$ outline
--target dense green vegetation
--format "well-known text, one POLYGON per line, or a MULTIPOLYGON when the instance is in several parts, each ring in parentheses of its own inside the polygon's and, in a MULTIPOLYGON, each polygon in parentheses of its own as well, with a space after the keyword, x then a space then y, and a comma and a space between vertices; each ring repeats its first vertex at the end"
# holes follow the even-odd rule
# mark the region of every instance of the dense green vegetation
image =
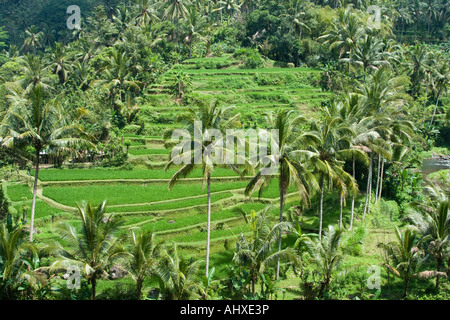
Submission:
MULTIPOLYGON (((399 0, 348 1, 146 0, 80 1, 81 29, 69 30, 66 25, 68 1, 0 0, 0 299, 163 299, 245 300, 298 299, 450 299, 450 237, 449 192, 450 131, 448 5, 446 0, 407 1, 399 0), (277 129, 279 154, 270 155, 280 161, 276 173, 263 175, 266 163, 250 159, 248 148, 240 162, 222 166, 214 162, 211 147, 227 151, 218 138, 209 139, 209 128, 225 133, 229 129, 277 129), (202 162, 176 164, 177 145, 170 139, 175 129, 185 129, 189 136, 201 135, 202 162), (72 289, 64 277, 77 267, 81 272, 80 287, 72 289), (203 124, 200 132, 193 133, 194 122, 203 124)), ((195 149, 183 150, 183 156, 194 160, 195 149)))

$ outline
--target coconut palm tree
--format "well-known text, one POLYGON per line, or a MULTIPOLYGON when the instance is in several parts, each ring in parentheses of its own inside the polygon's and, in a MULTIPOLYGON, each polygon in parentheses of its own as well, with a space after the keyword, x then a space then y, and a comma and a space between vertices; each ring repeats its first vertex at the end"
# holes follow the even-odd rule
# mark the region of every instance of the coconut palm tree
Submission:
MULTIPOLYGON (((317 39, 324 40, 324 44, 328 44, 330 52, 336 49, 339 49, 339 60, 348 52, 348 58, 352 59, 352 54, 358 40, 364 34, 364 30, 361 26, 362 24, 360 18, 348 8, 344 9, 339 9, 336 20, 332 23, 330 28, 321 36, 317 39)), ((350 63, 349 68, 350 70, 350 63)))
POLYGON ((137 25, 144 26, 158 22, 160 20, 157 14, 154 1, 150 0, 138 0, 137 3, 137 15, 135 19, 137 23, 137 25))
MULTIPOLYGON (((164 18, 170 20, 177 25, 177 38, 179 34, 180 20, 180 19, 184 19, 186 16, 188 12, 186 5, 188 4, 188 0, 170 0, 166 1, 168 5, 164 12, 164 18)), ((179 50, 178 45, 179 47, 178 39, 176 49, 177 47, 177 53, 179 50)))
POLYGON ((270 219, 267 213, 269 206, 262 212, 258 216, 253 210, 248 221, 252 229, 252 238, 248 240, 242 233, 237 241, 235 247, 235 252, 233 258, 233 262, 241 268, 245 267, 249 269, 249 274, 251 285, 252 295, 255 296, 255 286, 258 280, 258 277, 262 277, 268 267, 278 265, 279 261, 289 262, 297 266, 299 263, 299 259, 292 248, 287 248, 282 250, 276 249, 277 244, 281 238, 283 230, 290 229, 291 225, 289 222, 279 222, 272 226, 270 219))
POLYGON ((69 223, 64 223, 58 226, 58 231, 61 238, 61 242, 54 242, 49 244, 45 249, 55 254, 56 259, 48 269, 53 272, 61 270, 65 270, 70 267, 77 266, 84 273, 92 287, 92 300, 96 299, 96 288, 98 279, 105 275, 114 262, 125 256, 126 252, 122 245, 124 238, 124 234, 117 236, 121 222, 112 215, 107 216, 106 209, 106 200, 97 206, 93 204, 84 201, 80 204, 77 204, 77 217, 81 224, 79 229, 69 223))
POLYGON ((339 61, 345 62, 356 65, 362 67, 363 71, 363 76, 364 80, 369 69, 376 70, 381 66, 389 65, 388 57, 389 53, 383 51, 384 47, 384 43, 375 37, 371 35, 365 35, 360 39, 358 40, 353 48, 352 54, 349 54, 349 58, 343 58, 339 61))
POLYGON ((26 242, 26 231, 21 225, 13 226, 3 221, 0 225, 0 289, 5 291, 6 297, 12 300, 14 289, 18 287, 26 281, 31 284, 35 283, 36 281, 41 280, 37 273, 27 272, 24 263, 25 258, 30 255, 35 255, 37 251, 34 245, 26 242))
MULTIPOLYGON (((318 187, 317 181, 312 173, 306 167, 301 159, 304 154, 303 150, 296 149, 297 146, 301 146, 305 149, 308 144, 312 143, 311 136, 307 133, 300 134, 295 131, 300 123, 304 122, 304 118, 299 116, 294 116, 294 111, 290 111, 283 109, 279 109, 276 114, 270 113, 266 114, 269 128, 278 132, 278 146, 279 154, 274 154, 269 157, 272 163, 278 163, 278 175, 272 174, 263 174, 264 166, 261 169, 250 181, 245 190, 245 194, 251 197, 255 191, 259 189, 260 196, 264 188, 268 186, 271 180, 278 178, 280 197, 280 212, 279 221, 282 222, 283 218, 284 199, 290 187, 294 187, 299 194, 304 206, 309 205, 310 196, 318 187)), ((277 265, 277 280, 279 273, 279 265, 277 265)), ((279 239, 279 250, 281 250, 281 239, 279 239)))
POLYGON ((109 56, 106 61, 103 71, 103 79, 96 80, 92 83, 95 87, 96 85, 105 86, 109 90, 111 107, 117 110, 117 106, 115 102, 116 96, 119 95, 120 102, 122 99, 122 93, 126 90, 135 89, 133 90, 140 91, 140 83, 132 79, 132 75, 130 68, 132 59, 126 52, 122 52, 115 48, 112 48, 109 56))
POLYGON ((450 201, 448 196, 445 192, 435 185, 432 184, 424 188, 424 193, 429 195, 427 203, 425 205, 421 204, 415 204, 419 209, 423 209, 423 213, 416 210, 409 213, 407 217, 414 225, 421 236, 423 237, 421 241, 425 243, 427 251, 433 256, 437 264, 436 270, 438 274, 436 277, 436 288, 439 287, 439 276, 444 260, 446 252, 444 251, 449 247, 450 237, 450 218, 449 209, 450 201))
POLYGON ((200 265, 203 261, 199 260, 195 261, 184 257, 179 254, 177 246, 175 244, 163 250, 162 249, 160 257, 155 269, 155 274, 159 282, 159 285, 163 299, 168 300, 188 300, 195 296, 201 289, 200 283, 197 280, 197 275, 200 265))
POLYGON ((334 274, 340 267, 344 258, 342 250, 340 248, 340 243, 343 232, 343 230, 337 230, 331 225, 329 225, 327 230, 321 239, 316 239, 306 242, 307 246, 307 254, 305 257, 305 261, 313 266, 315 270, 319 273, 322 279, 320 283, 318 295, 320 297, 328 291, 334 274))
POLYGON ((335 104, 330 107, 324 108, 325 118, 319 123, 312 123, 312 133, 316 138, 315 145, 310 147, 310 161, 313 167, 314 172, 319 180, 320 194, 319 217, 319 241, 322 237, 323 219, 323 209, 324 193, 326 186, 330 190, 334 187, 338 188, 341 197, 345 197, 348 194, 355 194, 358 189, 355 179, 343 169, 345 160, 351 160, 355 153, 351 146, 351 138, 354 134, 350 124, 347 123, 338 115, 335 104))
POLYGON ((149 231, 142 231, 136 234, 134 230, 131 230, 132 237, 131 238, 131 249, 127 251, 130 255, 128 270, 136 283, 137 289, 137 299, 140 300, 142 293, 142 289, 145 278, 149 275, 154 275, 155 268, 159 260, 158 261, 161 249, 161 243, 156 243, 155 234, 149 231))
POLYGON ((396 226, 395 228, 396 240, 388 243, 389 244, 380 243, 379 246, 385 250, 389 257, 390 263, 384 265, 388 268, 397 276, 402 278, 404 282, 403 298, 406 297, 408 290, 410 281, 420 262, 421 252, 418 247, 419 243, 419 239, 416 233, 410 228, 406 228, 402 233, 396 226))
POLYGON ((30 93, 34 87, 39 86, 46 91, 50 91, 53 87, 52 86, 52 81, 48 73, 48 66, 44 60, 38 55, 27 54, 22 58, 20 60, 20 64, 22 68, 24 75, 18 82, 21 86, 25 89, 26 93, 30 93))
POLYGON ((16 149, 25 144, 34 147, 35 153, 35 173, 30 225, 30 242, 32 242, 34 229, 34 219, 36 199, 37 187, 41 153, 44 150, 49 153, 54 153, 63 152, 76 154, 78 149, 86 147, 91 148, 96 148, 93 144, 87 140, 82 128, 71 114, 64 111, 56 99, 49 100, 43 88, 39 85, 31 89, 29 95, 23 96, 15 91, 11 97, 12 105, 5 115, 0 125, 0 134, 3 138, 2 145, 7 148, 16 149))
POLYGON ((185 32, 186 36, 185 41, 188 45, 189 49, 189 58, 192 58, 192 48, 194 44, 197 39, 203 39, 202 32, 207 26, 207 22, 206 17, 197 11, 194 6, 189 7, 186 15, 185 28, 185 32))
POLYGON ((49 56, 50 65, 49 66, 52 70, 54 74, 58 75, 59 79, 59 82, 61 85, 65 83, 68 77, 70 70, 70 63, 68 59, 67 53, 65 48, 67 48, 60 42, 56 43, 49 56))
POLYGON ((43 36, 42 32, 38 31, 37 27, 33 25, 34 26, 31 26, 25 30, 25 34, 26 38, 25 37, 24 42, 22 48, 26 52, 28 53, 33 52, 33 55, 36 55, 36 49, 42 47, 42 36, 43 36))
MULTIPOLYGON (((183 122, 186 129, 182 147, 177 146, 172 149, 172 157, 165 167, 166 171, 177 163, 183 163, 182 167, 175 173, 169 182, 169 190, 172 190, 175 185, 182 178, 186 177, 197 167, 201 167, 203 174, 203 183, 202 187, 207 186, 207 232, 206 255, 206 277, 208 277, 209 267, 210 237, 211 205, 211 176, 214 171, 215 166, 222 162, 225 148, 223 143, 226 129, 231 129, 235 127, 239 124, 239 114, 231 116, 232 107, 220 107, 216 100, 209 104, 205 103, 201 103, 198 109, 191 107, 188 109, 188 113, 184 118, 183 122), (216 136, 214 141, 210 135, 213 129, 223 134, 222 138, 216 136)), ((233 164, 229 164, 231 168, 237 171, 237 166, 233 164)))

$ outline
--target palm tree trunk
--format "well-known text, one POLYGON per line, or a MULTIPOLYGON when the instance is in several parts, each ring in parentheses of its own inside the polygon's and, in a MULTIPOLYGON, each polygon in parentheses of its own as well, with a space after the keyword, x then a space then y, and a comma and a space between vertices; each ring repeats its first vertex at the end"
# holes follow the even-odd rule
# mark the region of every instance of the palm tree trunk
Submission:
POLYGON ((35 212, 36 198, 37 190, 38 178, 40 159, 39 157, 40 153, 40 148, 36 148, 36 161, 35 176, 33 190, 33 195, 31 212, 30 229, 29 241, 33 243, 33 238, 34 220, 35 212))
POLYGON ((207 227, 207 234, 206 255, 206 276, 208 279, 209 269, 209 264, 210 246, 211 216, 211 200, 210 179, 210 173, 208 173, 207 176, 207 227))
MULTIPOLYGON (((352 230, 353 224, 354 215, 355 203, 355 196, 356 195, 352 194, 351 215, 349 230, 352 230)), ((352 171, 353 169, 352 175, 355 180, 355 159, 353 155, 352 160, 352 171)))
POLYGON ((378 200, 381 200, 383 185, 384 168, 385 164, 385 159, 383 155, 381 165, 381 173, 380 182, 379 191, 378 200))
POLYGON ((366 195, 365 206, 363 216, 363 221, 364 221, 366 213, 370 210, 371 192, 371 182, 372 178, 373 162, 373 151, 371 152, 369 168, 368 173, 368 177, 367 184, 366 195))
MULTIPOLYGON (((439 256, 437 259, 437 272, 440 272, 442 264, 442 256, 439 256)), ((441 277, 437 276, 436 279, 436 287, 438 290, 439 286, 439 278, 441 277)))
POLYGON ((319 226, 319 242, 321 239, 322 232, 323 216, 323 209, 324 191, 324 175, 323 173, 321 178, 320 185, 321 192, 320 201, 320 207, 319 226))
POLYGON ((92 290, 92 300, 95 300, 96 294, 96 279, 94 274, 91 280, 92 290))
POLYGON ((378 159, 377 176, 376 188, 375 199, 375 204, 379 203, 378 202, 378 199, 380 183, 381 167, 381 157, 379 153, 378 155, 378 159))
POLYGON ((343 208, 343 196, 344 195, 340 194, 340 211, 339 226, 339 230, 343 229, 342 228, 342 224, 343 208))
POLYGON ((137 280, 137 300, 141 300, 142 293, 143 279, 139 278, 137 280))
MULTIPOLYGON (((284 178, 282 169, 282 165, 280 165, 280 172, 281 170, 280 177, 280 222, 282 222, 283 216, 284 196, 285 191, 284 188, 284 178)), ((280 261, 278 258, 277 263, 276 276, 276 280, 278 280, 279 276, 280 265, 280 261)), ((282 235, 280 234, 278 242, 278 252, 282 251, 281 250, 281 241, 282 235)))
POLYGON ((432 118, 430 123, 430 127, 431 125, 432 127, 434 120, 436 114, 439 101, 440 97, 440 93, 439 92, 437 99, 433 113, 432 118))

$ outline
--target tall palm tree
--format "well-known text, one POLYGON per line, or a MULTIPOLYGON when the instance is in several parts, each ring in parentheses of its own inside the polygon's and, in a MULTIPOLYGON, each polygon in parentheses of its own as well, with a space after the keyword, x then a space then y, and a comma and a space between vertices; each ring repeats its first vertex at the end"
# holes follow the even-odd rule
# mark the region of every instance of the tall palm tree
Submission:
MULTIPOLYGON (((307 144, 312 143, 311 136, 307 133, 299 134, 295 131, 304 118, 299 116, 294 116, 294 111, 290 111, 283 109, 279 109, 276 114, 271 113, 267 114, 267 121, 269 124, 269 129, 277 130, 278 134, 278 146, 279 154, 274 154, 270 156, 271 160, 278 164, 278 175, 271 175, 263 174, 264 166, 251 180, 244 191, 247 196, 251 196, 255 191, 259 189, 259 194, 261 194, 264 188, 268 186, 271 180, 278 178, 280 197, 280 210, 279 221, 283 222, 283 217, 284 199, 290 187, 295 187, 299 194, 304 205, 308 205, 310 200, 310 195, 313 191, 318 190, 318 186, 317 181, 314 176, 306 167, 302 160, 303 150, 295 148, 301 146, 306 149, 307 144)), ((279 263, 277 266, 277 280, 279 273, 279 263)), ((281 250, 281 237, 279 240, 279 250, 281 250)))
MULTIPOLYGON (((216 136, 214 141, 208 132, 211 130, 217 130, 225 135, 225 130, 230 129, 237 126, 239 122, 239 114, 231 116, 232 107, 220 107, 216 100, 209 104, 205 103, 201 103, 197 109, 192 107, 188 108, 188 113, 184 119, 184 124, 187 131, 183 147, 173 147, 171 160, 165 166, 166 171, 177 163, 184 163, 180 169, 175 173, 169 182, 169 190, 172 190, 176 183, 182 178, 186 177, 197 167, 201 167, 203 174, 203 183, 202 187, 207 186, 207 232, 206 255, 206 277, 208 277, 209 269, 210 237, 211 205, 211 176, 217 163, 216 160, 222 161, 220 154, 224 154, 223 140, 216 136), (201 124, 201 129, 196 125, 201 124)), ((238 170, 234 164, 230 164, 231 169, 238 170)))
POLYGON ((108 216, 106 213, 106 201, 103 202, 97 206, 91 203, 83 202, 77 205, 77 217, 81 223, 79 230, 73 225, 69 223, 64 223, 58 226, 58 230, 61 237, 61 241, 64 241, 64 248, 61 242, 51 243, 46 249, 55 254, 57 258, 51 265, 49 269, 51 271, 65 270, 72 266, 78 266, 81 271, 85 274, 92 288, 92 300, 96 299, 96 288, 98 279, 107 273, 108 268, 112 266, 115 261, 125 256, 125 251, 121 244, 124 240, 124 236, 117 236, 121 222, 112 215, 108 216))
POLYGON ((16 149, 24 145, 29 145, 34 147, 35 151, 35 173, 30 225, 30 243, 33 240, 35 207, 41 152, 45 150, 49 153, 68 152, 74 154, 78 153, 78 148, 89 147, 95 147, 92 143, 87 140, 82 128, 72 116, 71 114, 63 110, 61 106, 55 99, 49 100, 46 96, 44 89, 39 85, 31 89, 30 94, 24 97, 15 91, 11 97, 12 101, 12 105, 4 117, 0 125, 0 134, 3 138, 2 145, 8 148, 16 149))
POLYGON ((319 217, 319 241, 322 237, 323 219, 323 210, 324 192, 327 185, 330 190, 335 186, 340 190, 341 198, 349 194, 355 194, 358 189, 356 181, 350 174, 343 170, 343 165, 345 160, 351 160, 355 153, 351 146, 351 138, 354 134, 350 124, 346 123, 337 113, 336 106, 333 105, 329 108, 324 108, 325 118, 319 123, 313 123, 311 134, 315 136, 316 140, 315 145, 310 147, 310 152, 311 156, 310 161, 319 180, 320 194, 319 217))
POLYGON ((137 3, 137 15, 135 19, 138 25, 144 26, 158 22, 160 20, 157 14, 154 1, 150 0, 138 0, 137 3))
POLYGON ((142 293, 142 289, 145 278, 149 275, 154 274, 155 269, 158 262, 159 255, 162 248, 160 243, 156 243, 155 234, 149 231, 142 231, 136 234, 132 229, 131 249, 128 251, 130 255, 128 270, 136 282, 137 290, 137 299, 140 301, 142 293))
POLYGON ((248 222, 251 226, 253 233, 249 242, 243 234, 239 235, 239 239, 235 246, 235 252, 233 258, 233 262, 240 267, 247 267, 249 270, 249 275, 251 283, 252 295, 255 296, 255 286, 258 280, 258 276, 262 276, 268 267, 279 263, 280 260, 293 263, 297 265, 300 261, 292 248, 287 248, 283 250, 276 249, 277 244, 282 235, 283 230, 289 229, 292 225, 288 222, 282 222, 271 225, 271 220, 267 213, 269 207, 258 215, 253 210, 248 222))

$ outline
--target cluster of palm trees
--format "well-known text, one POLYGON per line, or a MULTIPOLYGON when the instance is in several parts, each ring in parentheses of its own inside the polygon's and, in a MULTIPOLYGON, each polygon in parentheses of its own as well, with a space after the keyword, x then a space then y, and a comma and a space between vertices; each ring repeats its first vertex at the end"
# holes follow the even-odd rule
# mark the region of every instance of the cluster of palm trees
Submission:
MULTIPOLYGON (((341 97, 322 110, 322 119, 308 121, 293 110, 283 109, 267 114, 267 129, 273 129, 278 133, 276 139, 279 152, 259 161, 247 158, 230 166, 243 176, 254 173, 244 193, 251 198, 258 189, 260 195, 273 179, 279 183, 280 205, 279 224, 285 220, 284 204, 289 190, 294 190, 298 193, 303 209, 311 205, 311 199, 318 195, 319 220, 318 231, 319 242, 322 238, 324 210, 323 204, 326 193, 338 192, 340 202, 339 230, 343 230, 345 200, 350 196, 352 200, 349 229, 352 229, 355 212, 355 202, 359 189, 356 180, 355 161, 366 167, 367 188, 364 207, 362 211, 362 220, 370 210, 371 205, 381 200, 385 162, 391 160, 398 151, 406 149, 414 132, 414 125, 408 120, 405 101, 401 98, 407 87, 400 84, 392 75, 392 71, 386 67, 379 70, 365 82, 359 84, 355 91, 341 97), (261 172, 270 163, 279 163, 276 175, 266 175, 261 172), (353 171, 347 172, 344 167, 346 163, 351 163, 353 171), (239 167, 238 163, 246 163, 239 167), (375 200, 371 197, 375 192, 375 200)), ((220 108, 215 100, 212 104, 202 104, 196 109, 190 108, 190 117, 184 118, 186 133, 191 139, 182 140, 190 145, 174 147, 173 157, 166 167, 167 169, 185 159, 191 160, 174 175, 169 184, 170 190, 180 178, 186 177, 196 166, 200 166, 204 173, 204 184, 208 189, 208 205, 210 202, 210 191, 211 177, 217 164, 213 160, 231 153, 238 154, 237 150, 228 150, 220 139, 210 137, 207 130, 214 129, 223 133, 239 124, 239 114, 233 115, 230 108, 220 108), (195 121, 202 123, 201 141, 195 141, 195 121), (195 162, 195 158, 204 155, 201 162, 195 162), (201 148, 201 153, 195 150, 201 148)), ((209 271, 209 243, 211 213, 208 206, 207 219, 207 234, 206 277, 209 271)), ((281 236, 277 238, 279 253, 282 247, 281 236)), ((278 262, 276 270, 276 278, 278 278, 280 265, 278 262)))

